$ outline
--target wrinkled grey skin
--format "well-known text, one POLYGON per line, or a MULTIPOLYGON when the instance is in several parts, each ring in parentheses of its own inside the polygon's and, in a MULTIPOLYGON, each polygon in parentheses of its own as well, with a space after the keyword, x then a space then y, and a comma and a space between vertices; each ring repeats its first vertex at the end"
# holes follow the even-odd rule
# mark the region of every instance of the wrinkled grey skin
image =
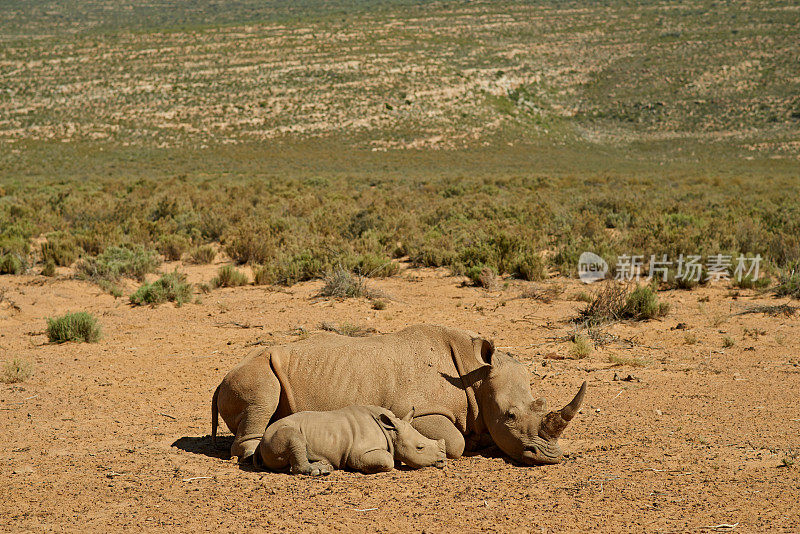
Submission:
POLYGON ((530 375, 526 367, 507 354, 496 350, 492 342, 466 331, 443 326, 415 325, 394 333, 361 338, 351 338, 334 334, 320 334, 299 342, 262 349, 251 354, 226 375, 212 398, 212 438, 216 436, 217 412, 235 435, 230 454, 244 461, 252 456, 269 423, 296 412, 334 410, 353 405, 376 405, 402 416, 417 407, 413 425, 422 435, 434 440, 444 439, 448 458, 459 458, 464 452, 494 443, 515 461, 527 465, 557 463, 563 455, 557 440, 579 409, 586 391, 585 381, 573 401, 560 410, 548 412, 545 399, 534 399, 530 387, 530 375))
POLYGON ((585 381, 573 401, 560 411, 548 412, 546 399, 542 398, 534 399, 529 386, 528 373, 524 366, 506 354, 496 352, 492 355, 491 364, 487 376, 476 389, 484 420, 494 443, 511 458, 526 465, 554 464, 559 462, 563 454, 558 444, 558 438, 564 429, 577 412, 582 403, 586 388, 585 381))
POLYGON ((349 468, 366 473, 373 473, 393 470, 396 461, 400 461, 413 468, 433 466, 444 468, 446 460, 444 440, 434 441, 424 437, 411 426, 413 410, 402 419, 397 418, 388 410, 375 406, 351 406, 338 410, 325 412, 309 411, 296 413, 272 423, 266 430, 254 457, 254 466, 279 472, 289 466, 291 473, 316 476, 329 474, 332 469, 349 468))

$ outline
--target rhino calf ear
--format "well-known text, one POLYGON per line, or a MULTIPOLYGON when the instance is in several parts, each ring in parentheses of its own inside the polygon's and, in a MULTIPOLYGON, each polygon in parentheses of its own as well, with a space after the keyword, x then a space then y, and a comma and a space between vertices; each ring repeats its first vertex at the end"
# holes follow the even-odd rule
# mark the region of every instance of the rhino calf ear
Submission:
POLYGON ((473 345, 475 350, 475 354, 479 361, 490 366, 492 365, 492 358, 495 351, 494 343, 488 340, 478 338, 473 340, 473 345))
POLYGON ((397 431, 397 426, 396 422, 394 418, 386 414, 381 413, 377 420, 382 427, 388 431, 397 431))
POLYGON ((409 423, 413 420, 415 412, 415 407, 411 407, 413 408, 407 413, 405 417, 402 418, 402 420, 409 423))

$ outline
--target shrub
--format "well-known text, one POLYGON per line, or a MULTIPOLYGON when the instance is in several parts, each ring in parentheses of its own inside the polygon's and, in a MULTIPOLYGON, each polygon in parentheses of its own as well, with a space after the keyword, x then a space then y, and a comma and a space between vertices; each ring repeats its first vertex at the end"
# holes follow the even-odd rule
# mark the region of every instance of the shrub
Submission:
POLYGON ((341 298, 349 298, 369 296, 373 293, 368 289, 364 278, 354 274, 342 268, 337 268, 326 273, 323 277, 325 284, 319 293, 319 296, 341 298))
POLYGON ((684 335, 684 344, 689 345, 693 345, 697 343, 698 342, 698 338, 697 337, 694 333, 689 332, 684 335))
POLYGON ((581 291, 574 295, 573 298, 575 301, 588 303, 592 302, 592 297, 587 292, 583 291, 581 291))
POLYGON ((372 303, 372 308, 375 310, 384 310, 387 308, 387 304, 385 300, 379 300, 374 300, 372 303))
POLYGON ((274 267, 275 272, 276 282, 285 285, 289 286, 302 281, 309 280, 325 275, 325 262, 320 258, 314 255, 310 252, 306 251, 292 256, 279 258, 274 267))
POLYGON ((191 257, 193 262, 199 264, 208 264, 213 262, 216 257, 216 252, 213 246, 209 245, 206 245, 194 248, 191 253, 191 257))
POLYGON ((55 276, 56 272, 55 264, 52 260, 47 262, 46 262, 41 272, 42 275, 50 277, 55 276))
POLYGON ((253 269, 253 281, 254 285, 270 285, 274 284, 278 281, 278 277, 274 267, 269 265, 267 266, 259 266, 253 269))
POLYGON ((582 317, 590 324, 595 324, 622 319, 629 291, 627 286, 612 281, 608 281, 595 294, 585 310, 581 312, 582 317))
POLYGON ((78 257, 80 250, 75 238, 55 234, 48 237, 47 242, 43 243, 41 247, 42 259, 44 263, 52 262, 56 265, 61 266, 70 266, 78 257))
POLYGON ((424 245, 418 249, 410 252, 409 255, 410 260, 414 266, 423 267, 439 267, 453 264, 456 258, 455 254, 451 250, 447 250, 431 245, 424 245))
POLYGON ((780 274, 777 286, 773 290, 774 294, 779 297, 788 296, 796 299, 800 299, 800 266, 795 266, 795 267, 780 274))
POLYGON ((731 348, 731 347, 735 346, 735 342, 733 338, 729 336, 725 336, 723 339, 723 347, 726 348, 731 348))
POLYGON ((733 286, 742 289, 762 289, 768 287, 771 283, 771 279, 763 277, 756 280, 751 275, 747 275, 739 279, 733 279, 732 282, 733 286))
POLYGON ((0 274, 11 274, 16 275, 21 274, 25 271, 26 265, 22 257, 15 253, 8 253, 0 257, 0 274))
POLYGON ((11 236, 4 236, 0 237, 0 255, 10 254, 12 253, 22 257, 27 256, 30 250, 29 240, 19 235, 13 235, 11 236))
POLYGON ((511 274, 516 278, 531 281, 540 281, 547 278, 547 268, 546 263, 540 255, 528 252, 517 257, 513 262, 511 266, 511 274))
POLYGON ((130 296, 130 302, 137 305, 148 304, 155 305, 170 301, 174 302, 179 306, 191 299, 192 293, 191 287, 186 281, 186 274, 175 272, 166 274, 153 283, 145 284, 140 287, 135 293, 130 296))
POLYGON ((122 277, 127 276, 142 280, 146 274, 154 272, 161 263, 157 253, 151 250, 147 250, 140 246, 127 248, 113 246, 109 247, 96 257, 85 259, 78 264, 77 269, 79 277, 97 282, 101 280, 115 281, 122 277))
POLYGON ((592 324, 623 319, 644 320, 663 316, 668 313, 670 306, 666 303, 659 303, 656 292, 649 286, 643 286, 637 287, 631 292, 627 286, 614 282, 610 282, 597 292, 587 307, 581 314, 583 319, 592 324))
POLYGON ((247 231, 242 230, 228 243, 225 248, 226 253, 238 264, 253 263, 267 263, 273 256, 272 252, 274 248, 271 241, 260 236, 255 230, 247 231))
POLYGON ((178 235, 168 235, 161 238, 158 243, 157 250, 169 261, 179 261, 184 253, 188 249, 189 243, 185 237, 178 235))
POLYGON ((651 319, 663 316, 667 314, 670 306, 666 303, 659 303, 656 292, 649 286, 641 286, 636 288, 628 294, 625 305, 622 311, 622 317, 637 320, 644 320, 651 319))
POLYGON ((7 383, 16 383, 23 382, 31 376, 33 372, 33 367, 30 362, 16 358, 12 360, 5 362, 3 367, 2 382, 7 383))
POLYGON ((356 262, 355 268, 357 272, 366 277, 389 277, 398 273, 400 269, 399 265, 393 262, 388 258, 375 254, 368 253, 359 256, 356 262))
MULTIPOLYGON (((686 290, 691 290, 699 286, 708 284, 708 273, 705 266, 703 265, 700 271, 700 276, 698 280, 690 277, 685 276, 677 277, 677 270, 669 270, 667 277, 667 286, 675 289, 686 290)), ((657 275, 656 279, 661 280, 657 275)))
POLYGON ((220 268, 216 277, 211 281, 211 285, 215 287, 231 287, 242 286, 248 284, 248 278, 246 274, 234 268, 233 266, 228 265, 220 268))
POLYGON ((482 269, 478 279, 481 286, 490 291, 495 291, 499 289, 499 280, 493 269, 489 268, 482 269))
POLYGON ((485 288, 491 290, 496 289, 498 285, 497 275, 494 269, 481 264, 471 266, 467 269, 465 274, 471 281, 473 285, 485 288))
POLYGON ((47 319, 47 327, 46 331, 49 341, 55 343, 62 343, 71 341, 96 342, 100 339, 100 328, 95 317, 87 312, 74 312, 60 317, 47 319))

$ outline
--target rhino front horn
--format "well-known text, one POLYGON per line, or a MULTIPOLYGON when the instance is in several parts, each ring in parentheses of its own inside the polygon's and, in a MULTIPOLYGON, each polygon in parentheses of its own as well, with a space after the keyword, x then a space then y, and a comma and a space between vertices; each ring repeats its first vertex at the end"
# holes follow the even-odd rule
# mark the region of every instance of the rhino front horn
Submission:
POLYGON ((585 380, 578 392, 571 402, 559 411, 553 411, 547 414, 542 421, 540 429, 545 439, 554 440, 558 438, 571 420, 572 420, 580 408, 584 398, 587 386, 585 380))

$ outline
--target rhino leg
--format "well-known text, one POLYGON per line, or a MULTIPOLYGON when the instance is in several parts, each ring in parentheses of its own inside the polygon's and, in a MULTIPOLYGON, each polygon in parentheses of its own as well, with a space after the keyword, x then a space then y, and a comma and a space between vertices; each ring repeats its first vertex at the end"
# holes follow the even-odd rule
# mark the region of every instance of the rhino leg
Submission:
POLYGON ((390 471, 394 469, 395 461, 391 453, 386 450, 372 450, 352 459, 352 461, 348 462, 350 467, 358 471, 369 474, 374 473, 390 471))
POLYGON ((308 448, 306 439, 300 431, 292 427, 285 427, 278 431, 273 438, 283 452, 284 461, 288 461, 291 474, 300 474, 314 476, 322 476, 330 474, 332 470, 332 466, 326 461, 320 461, 310 462, 308 456, 308 448))
POLYGON ((431 414, 414 418, 412 422, 413 427, 427 438, 435 440, 444 439, 447 457, 453 459, 459 458, 463 455, 465 448, 465 439, 463 435, 448 418, 442 415, 435 414, 431 414))
POLYGON ((249 459, 254 453, 272 417, 275 413, 279 405, 281 390, 280 383, 273 373, 262 371, 257 380, 241 380, 236 376, 224 380, 219 393, 219 411, 235 436, 231 449, 231 456, 239 458, 240 463, 249 459))

